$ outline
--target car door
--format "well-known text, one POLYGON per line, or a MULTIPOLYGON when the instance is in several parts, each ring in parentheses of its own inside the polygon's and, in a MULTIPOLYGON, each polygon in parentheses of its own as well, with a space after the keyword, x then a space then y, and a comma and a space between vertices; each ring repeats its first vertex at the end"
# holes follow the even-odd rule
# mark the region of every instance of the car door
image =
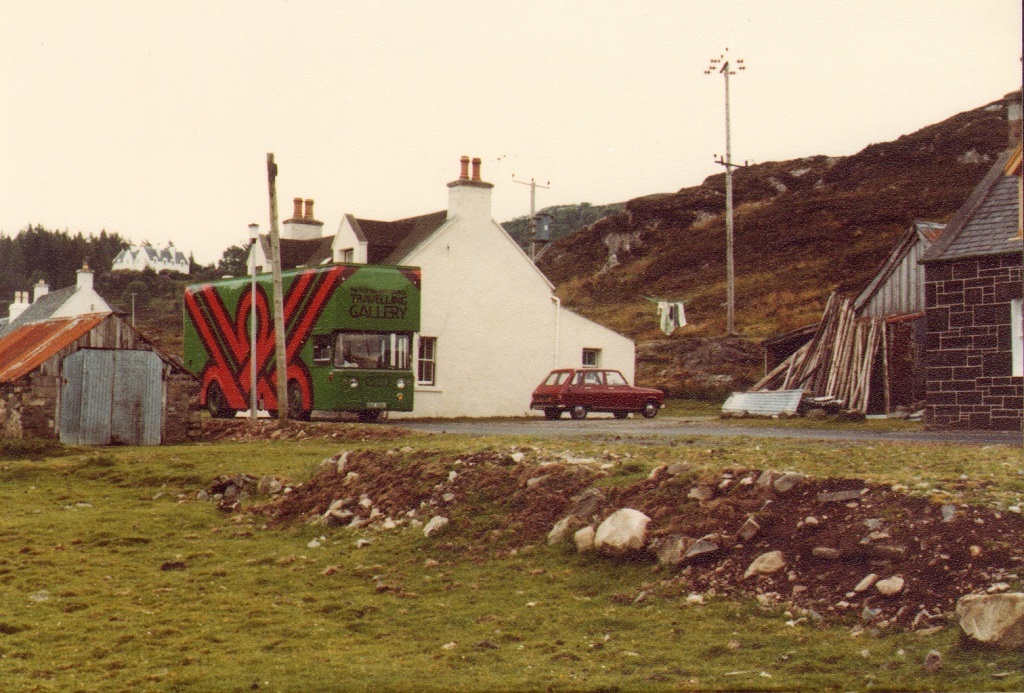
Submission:
POLYGON ((622 411, 629 410, 638 410, 641 404, 640 395, 628 383, 619 371, 606 371, 603 373, 604 379, 604 406, 609 409, 622 411))
POLYGON ((599 402, 603 381, 598 371, 578 371, 569 390, 568 404, 570 407, 579 404, 585 406, 589 411, 600 407, 599 402))

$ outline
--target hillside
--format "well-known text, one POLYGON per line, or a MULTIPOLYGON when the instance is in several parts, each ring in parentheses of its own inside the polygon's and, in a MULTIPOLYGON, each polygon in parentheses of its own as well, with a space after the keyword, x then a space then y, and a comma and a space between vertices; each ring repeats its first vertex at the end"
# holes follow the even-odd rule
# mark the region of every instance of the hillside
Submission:
POLYGON ((1001 99, 886 143, 872 144, 851 157, 816 156, 787 161, 762 163, 739 169, 734 173, 736 321, 740 339, 719 340, 725 329, 725 260, 724 173, 708 177, 701 185, 629 200, 624 209, 553 243, 538 264, 555 285, 564 305, 638 340, 638 380, 679 392, 682 383, 701 394, 719 394, 744 385, 760 373, 758 341, 770 335, 815 322, 832 290, 854 295, 868 283, 900 235, 915 220, 946 221, 955 213, 1007 142, 1006 110, 1001 99), (658 331, 656 308, 644 296, 685 301, 689 326, 667 338, 658 331), (689 368, 679 366, 679 358, 701 349, 710 353, 708 359, 689 368))

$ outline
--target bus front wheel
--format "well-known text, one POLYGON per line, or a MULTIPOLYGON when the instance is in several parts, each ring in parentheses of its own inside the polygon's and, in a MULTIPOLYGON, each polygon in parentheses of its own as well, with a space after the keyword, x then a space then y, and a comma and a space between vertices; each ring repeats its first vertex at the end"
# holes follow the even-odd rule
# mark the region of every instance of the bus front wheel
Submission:
POLYGON ((301 388, 297 382, 291 382, 288 386, 287 393, 288 417, 293 420, 302 421, 308 421, 310 418, 310 411, 303 408, 303 398, 301 388))
POLYGON ((227 399, 219 385, 215 382, 211 383, 207 392, 206 407, 212 418, 233 418, 237 412, 228 405, 227 399))

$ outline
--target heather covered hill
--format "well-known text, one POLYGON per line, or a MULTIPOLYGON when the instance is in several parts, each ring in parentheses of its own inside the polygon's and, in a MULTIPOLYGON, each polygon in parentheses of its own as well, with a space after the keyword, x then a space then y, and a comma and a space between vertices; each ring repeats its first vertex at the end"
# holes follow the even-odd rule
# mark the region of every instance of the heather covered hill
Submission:
MULTIPOLYGON (((885 143, 873 144, 849 157, 816 156, 781 162, 760 163, 737 170, 734 176, 736 299, 736 324, 741 336, 754 340, 816 321, 830 292, 836 290, 853 295, 867 284, 901 233, 915 220, 945 221, 955 213, 1007 142, 1006 108, 1001 100, 885 143)), ((644 296, 686 301, 690 326, 669 338, 674 341, 722 335, 725 328, 725 254, 724 173, 707 178, 701 185, 629 200, 623 212, 603 218, 574 234, 555 241, 538 263, 557 287, 564 304, 642 342, 665 339, 658 330, 654 306, 644 296)))

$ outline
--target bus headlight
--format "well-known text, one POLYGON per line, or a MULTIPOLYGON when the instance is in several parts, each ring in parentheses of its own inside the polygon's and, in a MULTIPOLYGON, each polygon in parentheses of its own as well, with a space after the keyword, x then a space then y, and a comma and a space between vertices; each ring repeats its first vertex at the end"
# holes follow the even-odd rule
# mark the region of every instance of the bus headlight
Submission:
POLYGON ((405 380, 402 378, 398 378, 396 382, 396 387, 399 389, 404 389, 405 385, 405 380))
POLYGON ((360 385, 357 378, 351 378, 349 384, 350 388, 356 388, 360 385))

